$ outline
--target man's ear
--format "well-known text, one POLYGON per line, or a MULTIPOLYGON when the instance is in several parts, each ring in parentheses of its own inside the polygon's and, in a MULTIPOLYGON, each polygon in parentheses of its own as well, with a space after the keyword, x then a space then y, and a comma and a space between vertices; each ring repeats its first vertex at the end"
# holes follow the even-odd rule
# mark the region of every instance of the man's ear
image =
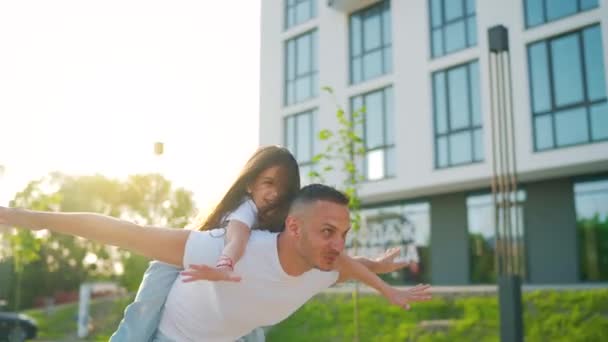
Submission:
POLYGON ((285 224, 285 231, 289 234, 293 236, 298 237, 300 234, 299 226, 300 224, 299 220, 295 216, 289 215, 286 217, 285 224))

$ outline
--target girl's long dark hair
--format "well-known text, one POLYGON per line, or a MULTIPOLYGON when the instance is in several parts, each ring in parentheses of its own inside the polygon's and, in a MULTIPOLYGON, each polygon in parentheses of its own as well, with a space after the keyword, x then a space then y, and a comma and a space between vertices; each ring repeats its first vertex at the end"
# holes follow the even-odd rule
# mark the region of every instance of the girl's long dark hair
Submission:
POLYGON ((292 201, 300 187, 300 178, 298 164, 294 157, 286 148, 275 145, 271 145, 259 148, 247 162, 236 180, 219 203, 199 227, 198 230, 208 230, 221 227, 224 216, 228 213, 237 209, 243 200, 248 194, 247 189, 261 173, 271 167, 280 166, 285 174, 287 188, 283 195, 273 207, 258 213, 258 223, 257 227, 267 230, 278 231, 282 230, 287 212, 292 201))

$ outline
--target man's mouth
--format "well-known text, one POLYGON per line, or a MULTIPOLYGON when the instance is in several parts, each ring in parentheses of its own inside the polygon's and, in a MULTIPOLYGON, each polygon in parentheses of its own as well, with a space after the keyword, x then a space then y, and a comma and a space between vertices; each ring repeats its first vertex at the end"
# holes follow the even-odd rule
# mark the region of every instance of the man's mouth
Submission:
POLYGON ((333 254, 331 255, 326 255, 324 258, 327 263, 332 264, 335 262, 338 256, 338 254, 334 255, 333 254))

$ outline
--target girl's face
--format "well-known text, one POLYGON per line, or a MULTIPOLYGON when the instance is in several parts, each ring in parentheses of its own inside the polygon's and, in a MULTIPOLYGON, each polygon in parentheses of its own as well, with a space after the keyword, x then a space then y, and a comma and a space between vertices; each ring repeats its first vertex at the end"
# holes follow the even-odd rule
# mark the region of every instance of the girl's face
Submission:
POLYGON ((277 201, 281 199, 285 193, 287 188, 287 179, 284 170, 281 166, 277 165, 269 168, 260 173, 250 186, 249 184, 248 190, 256 206, 259 210, 263 210, 271 206, 275 205, 277 201))

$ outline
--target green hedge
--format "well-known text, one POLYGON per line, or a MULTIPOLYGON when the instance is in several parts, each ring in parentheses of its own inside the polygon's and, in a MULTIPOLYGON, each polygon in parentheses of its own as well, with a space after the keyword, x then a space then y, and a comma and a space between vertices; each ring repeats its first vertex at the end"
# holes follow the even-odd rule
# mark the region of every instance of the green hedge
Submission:
MULTIPOLYGON (((36 320, 38 327, 38 339, 49 341, 81 340, 76 337, 78 308, 78 303, 72 303, 70 304, 60 305, 49 314, 44 310, 38 309, 28 310, 23 312, 36 320)), ((92 326, 92 330, 86 341, 107 341, 111 335, 116 329, 123 315, 124 308, 134 299, 130 296, 111 300, 109 299, 99 299, 91 301, 90 312, 90 322, 92 326)))
MULTIPOLYGON (((499 340, 498 307, 496 297, 482 296, 447 298, 436 298, 429 302, 414 305, 412 310, 406 311, 390 305, 382 298, 374 295, 365 295, 360 298, 361 341, 470 341, 479 342, 499 340), (420 321, 451 320, 450 328, 432 330, 420 327, 420 321)), ((608 341, 608 289, 578 291, 538 291, 524 294, 524 321, 526 341, 608 341)), ((352 320, 353 306, 349 295, 324 294, 316 297, 285 321, 270 329, 267 334, 267 341, 351 341, 354 334, 352 320)), ((53 341, 75 339, 77 304, 59 306, 51 316, 38 309, 25 312, 38 320, 40 334, 39 338, 53 341)), ((117 326, 125 306, 131 301, 132 296, 113 301, 99 300, 92 303, 91 312, 93 328, 89 341, 106 341, 117 326)))
MULTIPOLYGON (((451 298, 436 298, 429 302, 415 305, 411 311, 405 311, 390 305, 382 298, 374 295, 367 295, 360 298, 361 341, 473 341, 478 342, 499 340, 499 319, 497 298, 493 296, 483 296, 451 298), (420 321, 450 320, 449 328, 422 328, 420 321)), ((577 291, 537 291, 524 294, 524 324, 526 341, 608 341, 608 289, 577 291)), ((270 329, 267 334, 267 341, 345 341, 352 340, 354 333, 352 321, 353 309, 350 295, 319 295, 285 321, 270 329)))

